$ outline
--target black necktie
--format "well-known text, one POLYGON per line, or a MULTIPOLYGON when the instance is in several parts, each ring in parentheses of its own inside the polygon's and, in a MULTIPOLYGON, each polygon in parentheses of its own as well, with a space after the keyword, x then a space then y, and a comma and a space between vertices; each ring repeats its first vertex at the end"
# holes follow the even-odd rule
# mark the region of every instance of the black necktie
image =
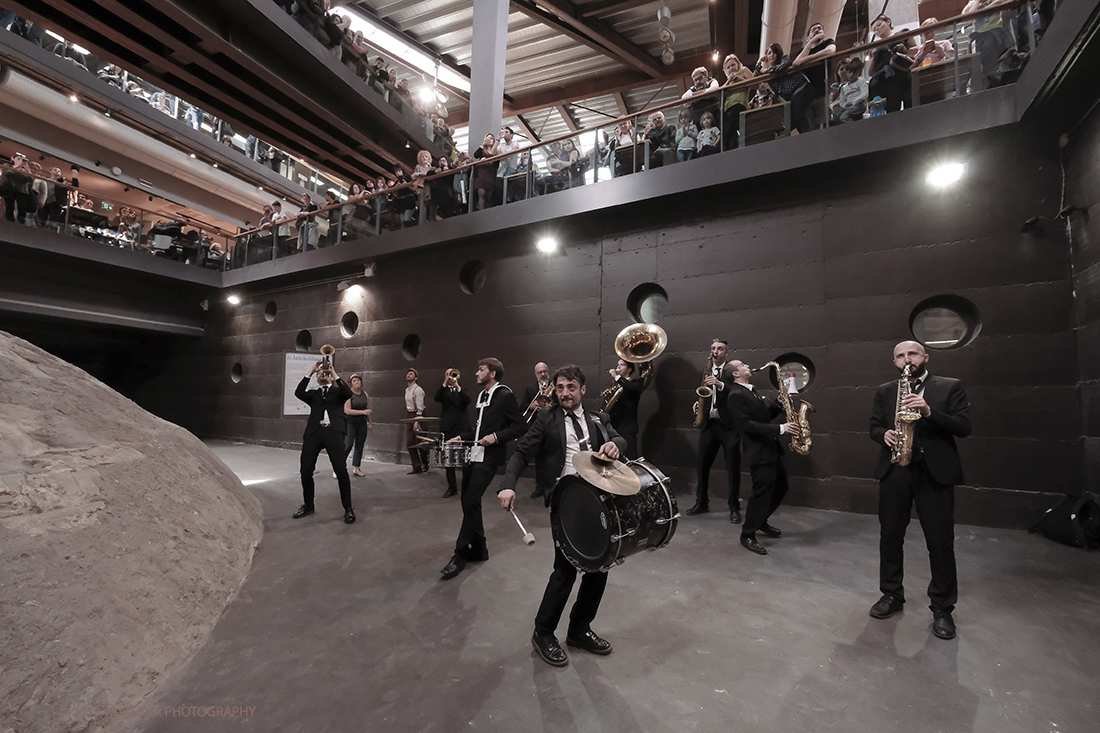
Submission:
POLYGON ((322 389, 322 396, 323 400, 328 398, 327 397, 328 386, 323 386, 322 389))
POLYGON ((584 434, 579 420, 574 411, 571 411, 567 413, 572 422, 574 431, 577 439, 580 451, 588 450, 588 441, 584 438, 584 434))

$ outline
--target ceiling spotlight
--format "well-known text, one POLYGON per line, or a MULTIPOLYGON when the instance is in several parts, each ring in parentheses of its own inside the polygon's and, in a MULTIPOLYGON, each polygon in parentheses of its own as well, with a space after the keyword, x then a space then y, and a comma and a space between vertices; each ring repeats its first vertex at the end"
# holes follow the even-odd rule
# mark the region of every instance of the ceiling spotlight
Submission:
POLYGON ((547 237, 539 240, 536 245, 539 251, 545 253, 552 253, 556 251, 558 246, 557 241, 553 238, 547 237))
POLYGON ((364 266, 363 277, 372 277, 376 275, 377 271, 377 263, 371 263, 364 266))
POLYGON ((132 189, 128 186, 125 186, 124 188, 124 192, 128 192, 132 189))
POLYGON ((194 159, 196 158, 196 154, 192 153, 190 153, 190 158, 194 159))
POLYGON ((666 65, 671 65, 675 60, 675 55, 671 47, 667 46, 662 50, 661 57, 662 62, 666 65))
POLYGON ((219 167, 217 162, 214 162, 213 164, 213 168, 217 168, 219 167))
POLYGON ((258 189, 260 192, 264 191, 264 188, 261 186, 259 186, 258 189))
POLYGON ((148 199, 151 203, 154 199, 154 198, 151 194, 148 198, 148 199))
POLYGON ((110 116, 111 118, 111 114, 109 110, 106 110, 104 113, 105 116, 109 118, 110 116))
POLYGON ((429 103, 433 101, 435 95, 432 88, 425 86, 419 90, 419 96, 421 100, 425 103, 429 103))
POLYGON ((411 147, 410 143, 407 139, 406 143, 405 148, 408 149, 411 147))
POLYGON ((661 26, 658 31, 657 37, 659 42, 666 44, 674 42, 676 37, 674 32, 666 26, 661 26))
POLYGON ((240 297, 236 295, 229 295, 226 299, 229 304, 234 305, 239 305, 241 301, 240 297))
POLYGON ((715 50, 712 57, 713 61, 717 62, 720 58, 720 54, 718 50, 715 50))
POLYGON ((926 176, 926 182, 929 185, 942 188, 956 182, 961 179, 965 171, 965 166, 961 163, 946 163, 938 166, 929 171, 926 176))
POLYGON ((70 100, 73 102, 77 102, 78 100, 78 98, 76 94, 72 94, 71 96, 70 94, 70 100))

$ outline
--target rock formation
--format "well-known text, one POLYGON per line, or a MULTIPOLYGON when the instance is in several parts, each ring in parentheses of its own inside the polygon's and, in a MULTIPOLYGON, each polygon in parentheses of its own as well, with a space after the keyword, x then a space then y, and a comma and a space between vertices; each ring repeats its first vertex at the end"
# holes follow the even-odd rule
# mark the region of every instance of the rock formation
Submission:
POLYGON ((201 646, 248 571, 262 528, 259 506, 233 473, 192 434, 152 415, 82 371, 23 341, 0 331, 0 625, 0 731, 122 731, 134 726, 132 707, 144 705, 158 686, 201 646))

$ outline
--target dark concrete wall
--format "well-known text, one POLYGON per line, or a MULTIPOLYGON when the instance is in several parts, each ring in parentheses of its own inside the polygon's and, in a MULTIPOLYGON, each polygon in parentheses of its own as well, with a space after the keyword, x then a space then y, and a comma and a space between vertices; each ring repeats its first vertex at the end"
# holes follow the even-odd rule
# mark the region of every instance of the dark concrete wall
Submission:
POLYGON ((956 294, 971 300, 980 312, 982 331, 968 347, 933 353, 931 371, 963 379, 971 395, 974 434, 961 443, 968 484, 959 491, 959 519, 966 522, 1022 525, 1052 501, 1041 492, 1076 491, 1081 481, 1077 354, 1068 250, 1057 226, 1021 234, 1023 220, 1054 207, 1060 185, 1056 146, 1016 128, 981 133, 780 175, 617 209, 611 214, 563 218, 552 226, 518 230, 381 260, 361 302, 344 304, 335 280, 248 294, 236 309, 220 302, 210 313, 206 338, 185 348, 158 387, 148 383, 136 396, 202 435, 293 445, 299 441, 303 421, 279 416, 284 352, 294 350, 298 330, 309 329, 315 350, 325 342, 337 346, 340 372, 361 371, 373 399, 376 427, 367 444, 371 458, 403 462, 404 369, 417 366, 430 399, 446 367, 457 366, 472 389, 476 359, 490 354, 504 360, 507 384, 521 392, 536 361, 581 363, 589 375, 592 399, 607 385, 614 335, 631 321, 625 301, 635 285, 655 281, 667 291, 671 307, 661 322, 671 343, 642 402, 643 453, 672 477, 678 494, 694 488, 697 443, 690 408, 711 337, 728 337, 734 354, 756 365, 787 352, 799 352, 813 361, 817 377, 805 396, 818 408, 812 419, 816 442, 810 457, 788 457, 794 503, 874 512, 877 487, 870 477, 877 449, 866 435, 875 385, 897 377, 890 361, 892 345, 908 336, 912 308, 931 295, 956 294), (947 157, 968 160, 968 175, 952 189, 933 191, 923 182, 926 169, 947 157), (459 271, 471 259, 486 264, 485 288, 471 296, 460 289, 459 271), (539 255, 533 241, 552 230, 564 244, 561 255, 539 255), (401 343, 411 332, 420 335, 423 350, 413 362, 403 358, 401 343), (340 319, 350 309, 361 321, 351 338, 341 336, 340 319), (240 384, 229 379, 235 362, 245 370, 240 384), (263 316, 269 300, 279 309, 272 323, 263 316))
POLYGON ((1065 150, 1066 184, 1065 204, 1089 209, 1087 214, 1079 212, 1071 214, 1067 221, 1051 223, 1051 227, 1064 228, 1069 232, 1073 257, 1075 304, 1074 313, 1079 355, 1078 364, 1081 413, 1080 420, 1083 449, 1083 469, 1085 489, 1095 491, 1100 477, 1100 205, 1100 131, 1100 113, 1094 110, 1073 132, 1065 150))

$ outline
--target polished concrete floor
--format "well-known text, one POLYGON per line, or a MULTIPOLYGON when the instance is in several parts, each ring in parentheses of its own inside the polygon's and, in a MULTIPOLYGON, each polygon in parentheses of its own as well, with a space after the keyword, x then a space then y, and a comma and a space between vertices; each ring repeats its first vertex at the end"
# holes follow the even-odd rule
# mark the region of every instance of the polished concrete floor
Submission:
POLYGON ((551 668, 536 656, 529 642, 534 615, 553 561, 548 513, 522 483, 519 513, 538 540, 529 548, 509 515, 485 500, 490 557, 449 582, 439 580, 461 521, 457 499, 442 499, 443 471, 408 477, 401 466, 365 464, 366 478, 352 478, 357 524, 343 525, 336 482, 319 470, 317 514, 297 521, 290 516, 301 502, 296 452, 218 442, 212 446, 260 499, 266 531, 250 574, 203 647, 180 674, 169 680, 158 706, 251 707, 251 714, 232 717, 159 717, 140 721, 142 731, 625 731, 728 731, 890 733, 894 731, 1095 732, 1100 724, 1100 557, 1018 531, 960 526, 956 534, 961 599, 955 615, 960 635, 950 642, 933 637, 926 597, 927 558, 915 520, 907 544, 908 602, 903 613, 887 620, 871 620, 866 611, 877 598, 877 521, 871 516, 782 507, 772 521, 785 532, 764 558, 740 548, 737 531, 722 513, 683 518, 669 548, 632 556, 612 572, 595 630, 615 645, 610 658, 573 651, 568 668, 551 668))

